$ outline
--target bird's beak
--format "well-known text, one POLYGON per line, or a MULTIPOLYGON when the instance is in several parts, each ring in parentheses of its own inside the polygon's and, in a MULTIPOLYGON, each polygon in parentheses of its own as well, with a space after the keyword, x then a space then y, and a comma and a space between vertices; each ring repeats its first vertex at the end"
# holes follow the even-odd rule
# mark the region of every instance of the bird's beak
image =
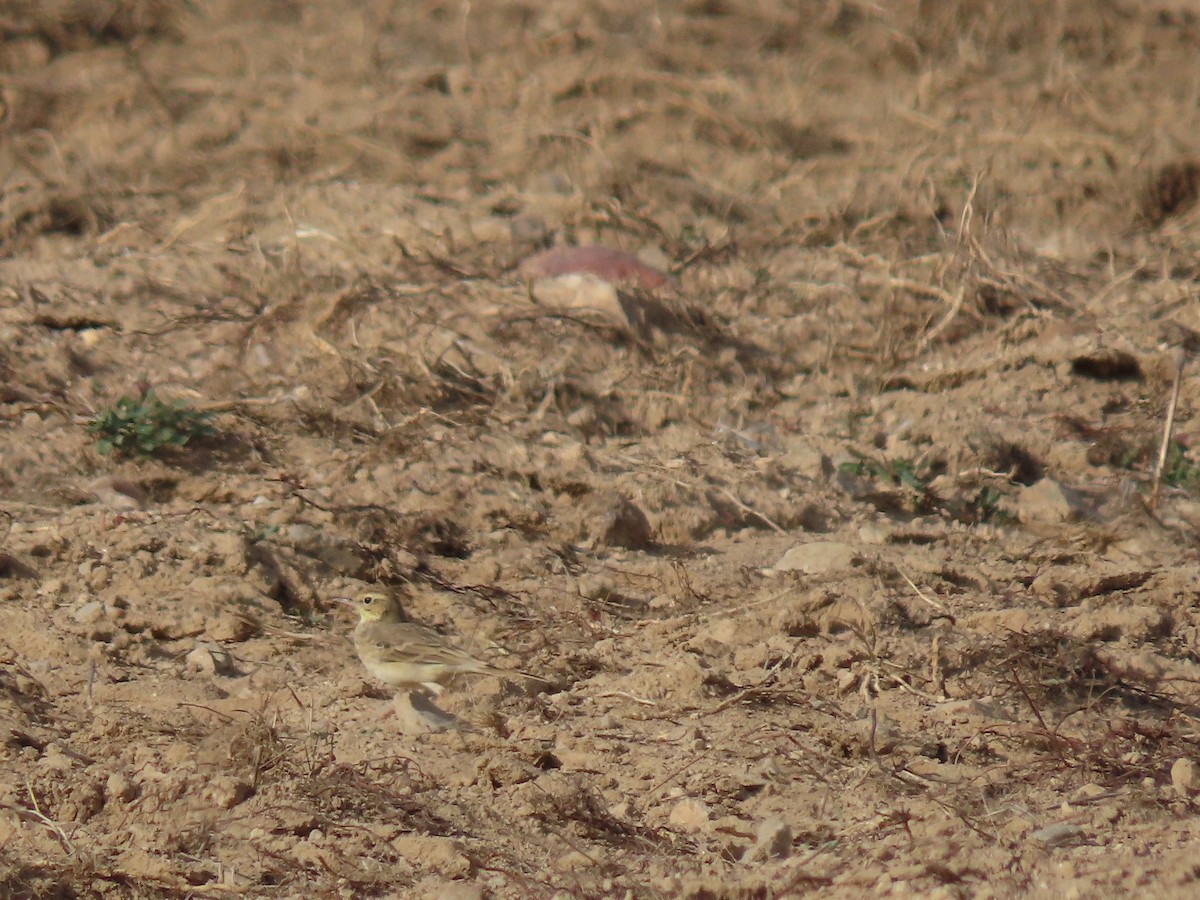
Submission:
POLYGON ((332 598, 334 602, 353 607, 357 605, 354 600, 347 597, 335 597, 332 598))

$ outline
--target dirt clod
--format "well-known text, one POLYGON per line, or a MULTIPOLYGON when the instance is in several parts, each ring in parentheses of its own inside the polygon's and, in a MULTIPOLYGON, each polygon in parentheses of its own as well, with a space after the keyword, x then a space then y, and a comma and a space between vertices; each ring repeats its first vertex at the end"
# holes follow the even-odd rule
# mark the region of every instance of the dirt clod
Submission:
POLYGON ((1188 159, 1171 162, 1161 167, 1152 177, 1142 200, 1142 213, 1145 220, 1152 225, 1159 225, 1167 218, 1187 210, 1194 205, 1200 194, 1200 160, 1188 159))
POLYGON ((598 510, 597 529, 597 536, 604 545, 635 550, 646 549, 654 544, 653 530, 648 518, 643 510, 630 499, 623 497, 610 497, 605 502, 605 508, 598 510))
POLYGON ((1200 791, 1200 771, 1195 761, 1189 758, 1180 758, 1173 763, 1170 772, 1171 784, 1178 795, 1185 798, 1191 797, 1200 791))

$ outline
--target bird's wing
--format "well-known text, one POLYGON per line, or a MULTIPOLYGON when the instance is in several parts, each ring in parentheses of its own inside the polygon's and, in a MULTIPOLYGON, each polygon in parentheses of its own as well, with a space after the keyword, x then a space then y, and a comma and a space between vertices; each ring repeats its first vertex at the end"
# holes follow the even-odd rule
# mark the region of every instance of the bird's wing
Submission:
POLYGON ((379 623, 366 630, 357 638, 360 646, 367 645, 380 662, 415 662, 456 666, 466 668, 483 665, 468 653, 448 643, 434 630, 412 623, 379 623))

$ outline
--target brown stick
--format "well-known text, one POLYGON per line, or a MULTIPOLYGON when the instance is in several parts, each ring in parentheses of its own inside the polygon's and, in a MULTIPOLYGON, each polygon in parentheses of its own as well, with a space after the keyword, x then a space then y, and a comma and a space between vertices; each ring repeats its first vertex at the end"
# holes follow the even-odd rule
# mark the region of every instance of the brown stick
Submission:
POLYGON ((1168 454, 1170 443, 1173 435, 1175 416, 1179 398, 1183 373, 1189 355, 1187 350, 1181 350, 1179 356, 1171 394, 1166 413, 1161 443, 1152 481, 1152 488, 1149 503, 1151 511, 1155 510, 1158 501, 1162 477, 1168 454))

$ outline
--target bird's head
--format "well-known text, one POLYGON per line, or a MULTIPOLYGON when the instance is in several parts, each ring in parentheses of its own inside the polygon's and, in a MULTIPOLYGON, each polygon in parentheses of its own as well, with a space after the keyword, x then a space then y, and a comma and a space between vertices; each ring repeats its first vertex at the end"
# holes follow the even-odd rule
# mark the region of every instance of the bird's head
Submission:
POLYGON ((359 594, 355 599, 343 598, 337 598, 339 602, 352 606, 358 611, 362 623, 395 620, 400 618, 400 611, 399 606, 395 598, 388 594, 376 591, 369 591, 359 594))

